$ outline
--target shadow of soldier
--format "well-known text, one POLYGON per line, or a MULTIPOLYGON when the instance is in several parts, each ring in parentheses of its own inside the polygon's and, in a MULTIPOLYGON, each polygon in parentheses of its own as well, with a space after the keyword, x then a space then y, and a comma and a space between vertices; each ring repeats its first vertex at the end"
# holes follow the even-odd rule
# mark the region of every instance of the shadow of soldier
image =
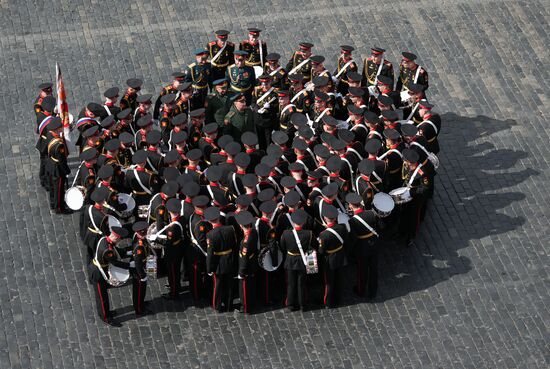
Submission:
MULTIPOLYGON (((526 222, 522 216, 512 217, 498 211, 526 197, 522 192, 506 192, 506 188, 517 185, 538 172, 530 168, 518 171, 513 169, 519 160, 529 156, 523 151, 497 147, 493 142, 498 142, 498 132, 507 133, 518 123, 511 120, 502 121, 483 116, 472 118, 459 116, 453 113, 447 113, 442 116, 442 131, 438 138, 442 149, 438 156, 441 162, 435 181, 435 194, 428 206, 427 212, 416 239, 416 247, 407 248, 400 244, 391 244, 379 253, 379 281, 378 296, 373 302, 380 302, 406 295, 413 291, 421 291, 460 274, 465 274, 472 270, 472 264, 477 262, 461 254, 460 250, 475 244, 492 245, 490 237, 512 231, 526 222)), ((353 304, 360 300, 350 291, 345 291, 345 304, 353 304)), ((355 270, 348 274, 347 286, 354 286, 355 270)))

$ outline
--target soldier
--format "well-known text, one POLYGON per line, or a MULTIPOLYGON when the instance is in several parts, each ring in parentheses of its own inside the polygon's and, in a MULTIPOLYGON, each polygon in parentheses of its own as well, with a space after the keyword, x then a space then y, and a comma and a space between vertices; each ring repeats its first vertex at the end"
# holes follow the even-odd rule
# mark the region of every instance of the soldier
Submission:
POLYGON ((90 198, 91 193, 92 193, 96 183, 97 165, 96 165, 99 153, 96 149, 92 148, 91 149, 84 151, 80 156, 81 163, 76 173, 74 183, 73 181, 73 186, 80 186, 85 189, 85 194, 86 192, 84 203, 86 205, 91 203, 90 198))
POLYGON ((108 217, 109 211, 104 206, 109 198, 109 190, 105 187, 100 187, 90 191, 92 191, 89 199, 95 204, 84 207, 80 217, 80 236, 86 247, 88 261, 91 261, 94 256, 96 246, 99 240, 103 236, 108 235, 109 231, 108 217))
POLYGON ((418 230, 421 221, 422 209, 425 205, 428 195, 428 191, 432 184, 434 173, 434 169, 429 161, 425 166, 418 162, 419 156, 416 151, 409 149, 403 149, 403 168, 402 172, 403 186, 409 187, 412 200, 402 205, 400 229, 401 236, 404 236, 404 245, 408 247, 414 246, 414 239, 418 230))
POLYGON ((224 119, 224 132, 232 136, 235 141, 240 142, 242 134, 249 131, 254 133, 254 128, 253 113, 247 105, 245 94, 239 93, 231 97, 233 104, 224 119))
POLYGON ((181 290, 181 266, 184 253, 185 236, 184 231, 184 221, 181 217, 181 202, 173 197, 166 202, 166 208, 169 214, 170 222, 168 225, 157 231, 158 232, 162 231, 162 242, 164 249, 164 258, 168 275, 169 293, 163 295, 163 299, 172 300, 177 299, 181 290))
POLYGON ((215 31, 216 36, 216 40, 208 43, 207 47, 212 68, 212 80, 218 80, 225 77, 226 71, 229 64, 233 62, 235 47, 235 43, 228 41, 228 36, 230 32, 226 30, 215 31))
POLYGON ((215 207, 210 207, 205 210, 204 214, 205 220, 211 223, 212 228, 207 234, 207 260, 206 265, 208 275, 213 276, 213 283, 212 306, 217 312, 229 311, 232 307, 232 279, 235 274, 235 270, 237 243, 235 232, 232 226, 224 226, 221 222, 221 215, 219 209, 215 207))
POLYGON ((239 293, 241 304, 240 312, 246 314, 252 312, 254 306, 255 296, 255 287, 254 283, 255 275, 258 265, 258 251, 259 240, 257 231, 253 226, 255 220, 251 213, 247 211, 243 211, 236 215, 236 220, 242 231, 243 236, 239 243, 238 275, 239 283, 239 293))
POLYGON ((63 134, 63 128, 61 118, 55 116, 49 124, 49 141, 47 147, 47 160, 45 164, 45 175, 49 180, 49 194, 50 208, 59 214, 71 213, 65 206, 64 198, 66 187, 66 182, 67 176, 71 173, 67 163, 67 158, 69 154, 68 149, 63 134))
POLYGON ((46 96, 41 102, 41 110, 37 114, 37 127, 36 131, 39 136, 35 148, 39 151, 40 159, 40 165, 39 176, 41 184, 46 190, 49 190, 49 181, 45 171, 45 167, 47 159, 47 150, 50 137, 49 132, 49 125, 51 124, 54 117, 54 111, 56 102, 54 96, 46 96))
POLYGON ((160 180, 157 175, 147 169, 146 168, 148 155, 145 150, 139 150, 132 156, 132 162, 135 166, 135 168, 127 171, 125 178, 125 187, 131 190, 136 203, 136 211, 141 206, 148 205, 153 194, 157 192, 160 188, 160 180))
POLYGON ((265 41, 260 41, 259 39, 261 30, 257 28, 248 28, 248 39, 241 41, 239 49, 247 52, 248 56, 245 62, 246 65, 252 67, 259 66, 264 68, 267 55, 267 45, 265 41))
POLYGON ((403 161, 402 156, 402 152, 404 148, 399 132, 394 129, 389 128, 384 130, 384 136, 386 139, 386 152, 378 158, 386 162, 386 176, 384 179, 384 186, 388 192, 402 186, 401 170, 403 161))
POLYGON ((364 59, 363 72, 362 71, 363 79, 363 84, 369 87, 377 85, 377 81, 379 76, 385 76, 391 79, 391 86, 393 89, 394 79, 394 72, 392 63, 385 59, 385 49, 376 46, 371 48, 371 56, 364 59))
POLYGON ((418 134, 422 136, 426 139, 426 148, 429 152, 433 152, 434 154, 438 154, 440 149, 438 141, 438 137, 441 127, 441 119, 440 115, 432 112, 433 104, 424 99, 419 102, 419 115, 422 121, 418 125, 418 134))
POLYGON ((362 198, 355 193, 351 193, 346 196, 346 201, 353 214, 349 221, 350 231, 350 248, 357 265, 357 284, 353 289, 356 295, 364 298, 366 289, 367 298, 371 299, 376 297, 378 284, 378 274, 377 270, 378 258, 378 243, 379 235, 376 230, 377 226, 377 214, 372 210, 365 210, 362 204, 362 198))
POLYGON ((280 129, 288 134, 295 133, 291 132, 292 126, 290 123, 290 117, 297 111, 295 105, 290 102, 290 92, 287 90, 283 90, 279 89, 277 92, 278 102, 278 119, 279 127, 276 128, 276 130, 280 129))
POLYGON ((290 85, 289 91, 291 95, 291 99, 290 102, 296 106, 296 111, 305 114, 309 113, 311 108, 313 104, 311 93, 305 89, 303 84, 304 76, 300 74, 290 74, 288 78, 290 85))
POLYGON ((176 106, 176 94, 166 94, 161 98, 162 106, 159 112, 159 116, 160 118, 159 123, 161 130, 162 138, 164 143, 167 144, 169 140, 173 127, 172 120, 179 112, 176 106))
POLYGON ((275 88, 271 85, 272 79, 268 74, 263 74, 258 77, 260 85, 255 88, 253 94, 253 99, 252 107, 254 114, 254 121, 260 149, 265 150, 270 140, 271 132, 278 129, 277 124, 278 101, 278 96, 275 88))
POLYGON ((80 147, 80 151, 81 153, 83 148, 82 139, 82 133, 88 129, 95 126, 99 127, 99 120, 102 114, 106 114, 104 108, 100 105, 96 103, 89 103, 86 107, 82 109, 78 116, 78 119, 76 123, 76 128, 80 134, 75 144, 80 147))
POLYGON ((211 66, 210 62, 207 61, 208 54, 208 50, 199 48, 200 49, 195 50, 195 62, 188 65, 185 82, 192 82, 193 91, 193 95, 200 101, 200 105, 203 106, 209 89, 211 86, 213 80, 211 66))
POLYGON ((309 81, 314 82, 314 78, 319 77, 327 77, 327 82, 326 87, 328 91, 333 91, 333 82, 332 77, 328 69, 326 69, 324 65, 325 57, 321 55, 315 55, 310 57, 311 64, 311 68, 310 72, 309 81))
POLYGON ((120 107, 116 106, 117 101, 119 97, 119 88, 117 87, 112 87, 108 89, 103 94, 106 99, 106 100, 103 106, 106 112, 107 116, 111 115, 115 116, 121 111, 120 107))
POLYGON ((298 209, 291 216, 293 226, 293 230, 285 230, 281 236, 280 241, 281 250, 286 253, 285 268, 287 275, 287 292, 286 305, 290 311, 306 310, 305 289, 305 280, 306 276, 305 259, 305 254, 313 250, 317 249, 318 245, 313 233, 311 230, 306 230, 302 228, 307 220, 307 214, 303 209, 298 209))
POLYGON ((411 83, 419 84, 424 86, 424 90, 427 90, 429 86, 428 75, 427 71, 422 67, 414 61, 418 58, 415 54, 408 52, 403 52, 402 54, 403 58, 400 67, 400 74, 397 83, 396 87, 396 91, 400 92, 403 91, 409 91, 411 83))
POLYGON ((35 100, 34 105, 34 110, 37 117, 38 119, 39 113, 40 113, 44 111, 42 107, 42 104, 45 98, 52 95, 52 85, 54 85, 50 82, 41 83, 38 87, 40 91, 38 96, 35 100))
POLYGON ((153 95, 149 94, 138 95, 135 101, 138 107, 131 111, 134 113, 132 114, 134 126, 135 129, 135 125, 143 116, 150 115, 149 111, 152 106, 152 96, 153 95))
POLYGON ((146 237, 148 227, 148 223, 144 221, 138 221, 131 226, 134 233, 132 244, 132 258, 135 264, 135 268, 131 270, 132 272, 132 301, 136 317, 142 316, 153 313, 145 307, 145 299, 147 288, 147 282, 148 278, 146 270, 148 257, 149 257, 152 251, 146 237))
POLYGON ((164 87, 162 89, 158 97, 155 102, 153 113, 153 119, 159 119, 159 113, 162 101, 162 97, 169 94, 177 94, 179 85, 184 82, 185 78, 185 72, 175 72, 171 74, 173 79, 171 83, 164 87))
MULTIPOLYGON (((202 195, 198 195, 199 188, 197 184, 196 190, 192 192, 195 196, 192 200, 193 211, 191 214, 187 223, 191 244, 186 255, 187 261, 187 269, 189 272, 189 284, 194 303, 198 304, 201 298, 207 298, 206 292, 208 283, 205 277, 206 268, 207 244, 207 233, 212 229, 212 225, 204 219, 204 211, 209 203, 209 197, 202 195)), ((187 185, 186 192, 191 191, 190 187, 196 187, 187 185)))
POLYGON ((272 85, 278 90, 284 89, 288 89, 287 71, 279 64, 280 54, 276 53, 271 53, 266 56, 267 63, 264 66, 264 73, 269 74, 272 78, 272 85))
POLYGON ((135 78, 131 78, 126 81, 128 87, 120 102, 120 109, 123 110, 127 108, 131 108, 131 111, 135 111, 137 104, 136 99, 143 83, 144 82, 140 79, 135 78))
POLYGON ((112 319, 115 315, 114 311, 110 310, 110 303, 108 291, 109 285, 107 280, 108 268, 110 264, 123 269, 130 269, 131 263, 122 262, 116 247, 117 243, 128 236, 128 231, 120 227, 112 227, 110 234, 100 239, 97 245, 95 256, 89 266, 90 283, 92 283, 96 298, 96 303, 99 316, 105 324, 116 327, 121 327, 120 323, 112 319))
POLYGON ((300 42, 299 46, 299 50, 294 52, 292 56, 286 65, 286 69, 289 75, 294 74, 302 74, 304 77, 304 83, 310 82, 311 78, 311 69, 312 67, 310 58, 312 55, 311 50, 314 45, 310 43, 306 42, 300 42))
POLYGON ((234 63, 227 68, 226 77, 230 84, 230 88, 233 94, 243 93, 246 98, 247 105, 250 105, 254 86, 255 86, 256 80, 255 72, 253 68, 245 65, 245 60, 248 55, 247 51, 237 50, 234 54, 234 63))
POLYGON ((147 134, 153 130, 153 122, 151 114, 146 114, 138 120, 136 124, 137 128, 134 138, 135 145, 136 149, 142 149, 147 148, 147 141, 146 143, 147 134))
POLYGON ((206 122, 210 123, 215 122, 221 127, 223 126, 224 122, 224 117, 229 111, 232 104, 228 92, 228 81, 226 77, 213 81, 214 91, 208 95, 205 105, 206 111, 206 122))
POLYGON ((358 68, 357 63, 353 60, 352 52, 355 50, 353 46, 347 45, 340 45, 341 55, 338 57, 336 70, 334 71, 333 82, 336 83, 337 88, 337 92, 344 96, 347 94, 348 86, 348 72, 357 72, 358 68))

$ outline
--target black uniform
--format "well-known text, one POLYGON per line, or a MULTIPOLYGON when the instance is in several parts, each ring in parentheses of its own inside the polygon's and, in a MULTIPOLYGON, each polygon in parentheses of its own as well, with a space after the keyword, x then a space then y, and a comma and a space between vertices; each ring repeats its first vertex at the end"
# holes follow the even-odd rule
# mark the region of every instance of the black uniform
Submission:
POLYGON ((378 275, 377 271, 378 243, 379 236, 376 230, 377 226, 377 217, 373 210, 364 210, 360 209, 349 219, 350 233, 350 248, 357 265, 357 284, 354 289, 359 296, 365 296, 365 286, 368 298, 373 298, 376 296, 378 283, 378 275), (369 227, 365 226, 364 221, 369 227))
POLYGON ((338 303, 340 299, 342 286, 341 284, 342 278, 342 268, 347 265, 347 260, 345 247, 348 241, 348 232, 345 225, 341 224, 336 224, 332 226, 327 225, 328 228, 319 234, 319 255, 323 255, 324 268, 323 266, 324 278, 324 305, 330 307, 335 307, 338 303))
POLYGON ((204 253, 207 249, 206 235, 212 228, 211 224, 203 219, 202 215, 200 215, 194 212, 191 215, 187 223, 191 241, 186 253, 187 269, 189 272, 189 284, 192 296, 196 304, 201 298, 207 298, 207 292, 209 284, 205 274, 206 270, 206 257, 204 253))
POLYGON ((151 250, 147 240, 136 236, 133 241, 132 257, 135 263, 135 268, 132 274, 132 301, 134 309, 136 315, 142 315, 145 311, 145 299, 147 288, 147 278, 146 267, 147 259, 151 252, 151 250))
POLYGON ((168 282, 170 291, 167 297, 171 299, 176 299, 181 289, 181 269, 182 259, 184 255, 184 230, 183 219, 178 218, 170 220, 171 222, 163 233, 166 237, 166 239, 162 241, 164 248, 164 259, 168 275, 168 282))
POLYGON ((213 275, 213 290, 212 305, 214 309, 218 311, 231 309, 232 305, 232 279, 235 274, 237 243, 235 232, 233 227, 220 225, 215 227, 207 233, 207 260, 206 264, 208 273, 213 275))
POLYGON ((64 197, 67 183, 66 182, 67 176, 71 173, 67 163, 68 150, 64 139, 59 137, 52 137, 48 144, 47 149, 48 158, 46 162, 45 169, 46 175, 50 182, 49 186, 50 190, 49 195, 50 205, 50 209, 61 212, 66 210, 64 201, 64 197))
POLYGON ((252 311, 254 304, 254 293, 255 289, 254 282, 256 272, 258 265, 258 245, 259 243, 257 231, 253 228, 245 232, 240 242, 239 249, 238 269, 239 285, 239 294, 243 313, 248 313, 252 311))

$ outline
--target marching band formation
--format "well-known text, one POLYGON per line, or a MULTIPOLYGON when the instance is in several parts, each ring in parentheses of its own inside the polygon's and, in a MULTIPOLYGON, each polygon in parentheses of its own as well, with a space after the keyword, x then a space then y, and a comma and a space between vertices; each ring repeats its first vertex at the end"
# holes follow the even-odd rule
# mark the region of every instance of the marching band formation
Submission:
POLYGON ((237 45, 228 40, 229 31, 215 31, 216 39, 195 52, 195 61, 173 75, 173 82, 162 88, 159 97, 140 93, 142 79, 127 79, 124 92, 115 86, 104 91, 105 103, 88 103, 71 125, 71 140, 79 148, 81 162, 70 186, 67 159, 69 151, 61 118, 57 116, 51 83, 43 83, 34 106, 36 112, 41 185, 49 192, 50 208, 57 213, 80 211, 80 235, 86 250, 89 278, 96 296, 98 314, 106 324, 118 325, 110 306, 108 289, 131 283, 134 314, 141 316, 151 312, 144 306, 148 279, 168 276, 166 299, 177 300, 183 290, 181 280, 189 280, 188 292, 198 307, 206 301, 218 312, 232 310, 237 288, 241 312, 250 314, 257 305, 286 305, 292 312, 321 302, 326 307, 338 306, 342 292, 344 272, 356 271, 355 294, 371 299, 377 295, 377 256, 379 248, 391 241, 411 246, 433 192, 441 119, 426 98, 428 74, 411 52, 403 52, 396 79, 392 63, 385 58, 385 50, 375 46, 361 64, 353 58, 354 47, 342 44, 336 68, 332 73, 324 67, 325 57, 314 53, 314 44, 302 42, 284 67, 278 53, 270 53, 257 28, 248 28, 248 38, 237 45))

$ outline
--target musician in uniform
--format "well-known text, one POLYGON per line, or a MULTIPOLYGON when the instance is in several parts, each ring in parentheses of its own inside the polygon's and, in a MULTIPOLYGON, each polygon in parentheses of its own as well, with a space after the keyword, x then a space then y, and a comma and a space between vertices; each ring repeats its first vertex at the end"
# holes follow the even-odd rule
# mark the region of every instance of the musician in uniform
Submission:
POLYGON ((177 299, 181 290, 181 266, 184 253, 185 238, 184 229, 184 220, 181 216, 181 203, 178 199, 172 198, 166 202, 166 208, 169 214, 170 219, 170 223, 156 232, 163 232, 159 237, 164 248, 164 258, 168 275, 169 293, 163 295, 163 299, 172 300, 177 299))
POLYGON ((132 162, 136 167, 126 172, 125 181, 125 187, 131 190, 136 203, 136 210, 140 206, 148 205, 153 194, 157 192, 160 188, 160 178, 152 172, 146 168, 147 160, 148 156, 147 151, 139 150, 132 156, 132 162))
POLYGON ((213 80, 211 65, 207 60, 208 54, 208 50, 199 48, 200 49, 195 50, 195 62, 188 65, 185 82, 192 82, 193 91, 193 95, 196 96, 199 101, 201 106, 203 105, 213 80))
POLYGON ((239 293, 241 304, 240 312, 247 314, 253 311, 255 296, 254 292, 255 290, 254 280, 256 271, 258 267, 258 248, 259 242, 257 230, 252 226, 255 220, 251 213, 247 211, 242 211, 235 216, 236 220, 242 231, 243 236, 240 240, 239 245, 238 271, 239 287, 239 293))
POLYGON ((121 111, 120 107, 116 105, 119 97, 119 91, 120 91, 118 87, 111 87, 104 91, 103 95, 106 99, 106 100, 103 106, 106 112, 107 117, 111 115, 115 116, 121 111))
POLYGON ((272 84, 277 90, 286 89, 289 87, 287 77, 288 73, 279 63, 280 58, 280 54, 276 53, 271 53, 266 56, 267 64, 266 62, 264 66, 264 73, 269 74, 272 78, 272 84))
POLYGON ((403 52, 402 55, 403 56, 402 61, 400 65, 400 74, 398 80, 397 79, 396 91, 408 91, 410 88, 410 84, 413 83, 419 84, 425 86, 424 90, 427 90, 429 86, 428 74, 426 70, 414 61, 418 58, 415 54, 408 52, 403 52))
POLYGON ((145 300, 147 289, 147 282, 148 278, 146 270, 147 264, 147 260, 151 252, 151 248, 146 238, 148 223, 144 221, 138 221, 131 226, 134 233, 132 244, 132 258, 135 264, 135 268, 131 270, 132 278, 132 302, 134 310, 136 316, 142 316, 153 313, 145 307, 145 300))
POLYGON ((106 113, 105 112, 104 108, 100 105, 96 103, 89 103, 86 107, 82 109, 78 116, 78 119, 76 123, 76 128, 80 134, 75 144, 80 147, 80 153, 83 150, 82 133, 91 128, 96 126, 99 127, 98 119, 100 119, 101 115, 106 113))
POLYGON ((38 114, 43 112, 42 104, 44 100, 47 96, 52 96, 52 88, 53 84, 50 82, 44 82, 46 83, 41 83, 38 87, 40 91, 38 97, 35 99, 33 108, 38 119, 38 114))
POLYGON ((251 102, 253 89, 256 83, 256 76, 253 67, 245 65, 245 60, 249 54, 245 51, 241 50, 237 50, 234 54, 234 63, 227 68, 226 77, 229 82, 231 91, 234 95, 241 93, 245 96, 247 105, 250 105, 251 102))
POLYGON ((204 195, 199 195, 195 192, 197 196, 193 197, 192 201, 193 211, 189 217, 188 224, 188 230, 191 242, 190 248, 187 248, 186 258, 187 264, 186 268, 189 272, 189 285, 192 297, 196 305, 200 304, 200 299, 208 297, 209 284, 205 274, 206 270, 207 242, 207 233, 212 229, 212 225, 204 219, 204 211, 209 203, 209 198, 204 195))
POLYGON ((90 196, 94 189, 96 181, 97 167, 97 161, 99 154, 97 150, 93 148, 90 149, 85 151, 80 155, 81 163, 76 173, 74 183, 73 181, 73 186, 79 186, 83 188, 85 193, 84 198, 84 204, 91 204, 90 196))
POLYGON ((333 74, 333 82, 336 83, 336 91, 343 96, 347 95, 348 89, 348 72, 358 72, 358 67, 357 63, 353 59, 352 52, 355 50, 353 46, 347 45, 340 45, 341 53, 337 61, 337 67, 333 74))
POLYGON ((290 83, 289 91, 291 96, 290 102, 295 105, 297 112, 305 114, 309 113, 312 106, 313 102, 312 94, 304 88, 304 76, 301 74, 291 74, 287 77, 290 83))
POLYGON ((267 45, 265 41, 259 39, 261 30, 257 28, 248 28, 248 39, 240 42, 239 49, 247 52, 249 57, 245 60, 245 64, 252 67, 257 66, 264 67, 267 55, 267 45))
POLYGON ((302 74, 304 77, 304 83, 311 81, 311 72, 312 64, 310 58, 312 55, 311 49, 315 46, 311 43, 305 42, 300 42, 299 46, 299 50, 295 51, 289 60, 286 66, 286 71, 287 69, 289 75, 292 74, 302 74))
POLYGON ((212 93, 207 96, 205 106, 206 122, 210 123, 215 122, 221 127, 224 123, 224 117, 229 111, 232 104, 228 92, 228 79, 224 77, 213 82, 214 89, 212 93))
POLYGON ((152 131, 153 127, 153 122, 151 114, 146 114, 138 120, 136 125, 138 129, 135 134, 135 145, 136 149, 147 149, 147 141, 146 143, 147 134, 152 131))
POLYGON ((297 209, 291 216, 293 226, 293 230, 285 230, 280 238, 280 242, 281 250, 286 253, 285 268, 287 275, 287 292, 286 305, 290 311, 305 310, 306 306, 305 292, 305 284, 306 270, 304 257, 307 253, 318 248, 318 244, 316 238, 311 230, 306 230, 302 228, 307 220, 307 213, 301 209, 297 209))
POLYGON ((108 280, 109 270, 109 264, 124 269, 130 269, 131 264, 121 261, 116 246, 119 241, 127 237, 128 233, 126 229, 119 227, 112 227, 110 234, 100 239, 95 252, 95 256, 89 265, 90 282, 93 286, 96 298, 96 304, 98 313, 103 322, 108 325, 120 328, 121 324, 113 319, 115 315, 115 311, 110 309, 110 301, 108 292, 109 284, 108 280))
POLYGON ((232 286, 235 273, 237 242, 234 227, 222 225, 220 210, 215 207, 210 207, 205 210, 204 214, 205 220, 211 223, 212 228, 207 234, 207 258, 206 265, 208 274, 213 277, 213 283, 212 306, 217 312, 229 311, 232 307, 232 286))
POLYGON ((179 85, 184 82, 185 78, 185 72, 176 72, 172 73, 172 79, 173 79, 171 83, 163 87, 158 97, 155 102, 153 113, 153 118, 158 120, 161 105, 162 101, 162 97, 169 94, 177 94, 179 85))
POLYGON ((50 138, 47 147, 47 160, 45 164, 45 175, 49 180, 49 196, 50 208, 59 214, 69 213, 70 211, 66 206, 64 199, 67 177, 70 173, 70 169, 67 163, 67 158, 69 154, 68 149, 63 134, 63 125, 60 117, 54 117, 49 125, 49 134, 50 138))
POLYGON ((108 215, 110 215, 104 206, 109 198, 109 190, 105 187, 99 187, 92 191, 89 199, 95 204, 84 207, 80 217, 80 236, 86 247, 88 260, 91 260, 94 256, 95 248, 100 238, 109 233, 108 215))
POLYGON ((379 235, 377 231, 377 214, 372 210, 365 210, 362 204, 362 198, 356 193, 349 193, 346 197, 346 201, 353 215, 349 220, 350 232, 350 245, 351 253, 356 263, 357 285, 353 287, 355 294, 363 298, 366 292, 367 297, 372 299, 376 297, 378 284, 378 274, 377 270, 378 260, 378 243, 379 235))
POLYGON ((309 58, 311 62, 311 68, 310 72, 309 81, 314 82, 315 77, 327 77, 327 82, 326 87, 329 91, 333 91, 333 83, 332 77, 328 69, 324 65, 325 57, 321 55, 314 55, 309 58))
POLYGON ((433 112, 432 109, 434 105, 424 99, 419 101, 419 110, 418 112, 422 122, 417 125, 418 129, 418 134, 426 139, 426 149, 430 152, 437 154, 439 153, 440 149, 438 140, 438 136, 441 128, 441 119, 440 115, 433 112))
POLYGON ((144 82, 140 79, 135 78, 131 78, 126 81, 127 89, 120 101, 120 109, 123 110, 129 107, 133 113, 137 106, 136 99, 143 83, 144 82))
POLYGON ((399 132, 397 130, 390 128, 384 129, 384 136, 386 139, 386 147, 387 151, 383 154, 385 155, 383 159, 386 163, 386 178, 384 178, 385 188, 389 191, 393 190, 401 186, 402 182, 401 174, 401 170, 403 162, 402 156, 402 152, 404 148, 399 132))
POLYGON ((235 47, 235 43, 228 41, 228 36, 230 32, 226 30, 215 31, 216 36, 216 40, 208 43, 207 48, 212 68, 212 80, 218 80, 225 77, 226 71, 229 64, 233 62, 235 47))
POLYGON ((394 72, 392 63, 386 59, 384 54, 386 50, 376 46, 371 48, 371 56, 364 59, 363 72, 362 71, 363 79, 363 84, 366 86, 376 86, 377 82, 377 77, 381 76, 385 76, 391 79, 391 86, 393 89, 394 79, 394 72))
POLYGON ((251 107, 254 113, 254 124, 259 143, 259 148, 265 150, 270 140, 271 132, 278 129, 277 124, 278 100, 278 96, 275 88, 271 85, 272 79, 270 75, 266 74, 262 74, 258 78, 260 85, 255 88, 252 95, 252 105, 251 107))
POLYGON ((45 171, 45 167, 47 159, 47 150, 49 141, 52 136, 48 134, 49 130, 49 125, 51 124, 54 117, 54 111, 56 104, 55 98, 53 96, 49 95, 42 99, 40 107, 41 109, 37 114, 37 126, 36 131, 39 135, 35 148, 39 151, 40 161, 39 177, 42 187, 49 191, 49 181, 45 171))

